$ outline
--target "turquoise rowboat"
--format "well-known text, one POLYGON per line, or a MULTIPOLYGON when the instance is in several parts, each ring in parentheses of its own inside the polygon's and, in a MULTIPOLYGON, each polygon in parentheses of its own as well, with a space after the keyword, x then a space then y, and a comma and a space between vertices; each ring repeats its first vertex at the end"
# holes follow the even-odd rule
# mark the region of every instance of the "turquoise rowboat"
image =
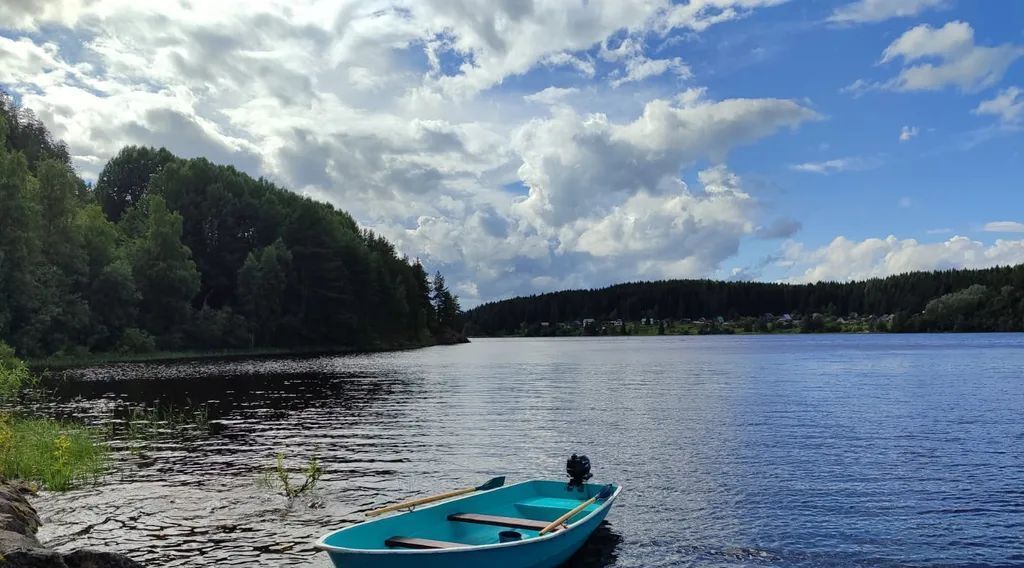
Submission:
POLYGON ((583 484, 581 488, 568 488, 566 482, 535 480, 481 492, 396 515, 359 524, 326 535, 317 542, 317 547, 327 551, 336 568, 554 568, 566 562, 584 543, 605 518, 622 487, 614 485, 583 484), (541 529, 592 499, 596 499, 553 531, 540 536, 541 529))

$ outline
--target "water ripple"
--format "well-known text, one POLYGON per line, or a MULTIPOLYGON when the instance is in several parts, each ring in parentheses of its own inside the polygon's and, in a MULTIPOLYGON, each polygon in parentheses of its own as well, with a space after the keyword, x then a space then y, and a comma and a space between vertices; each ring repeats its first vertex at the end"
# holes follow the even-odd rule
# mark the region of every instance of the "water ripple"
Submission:
POLYGON ((384 504, 505 474, 512 480, 560 476, 566 455, 577 450, 590 454, 598 480, 618 481, 626 488, 609 520, 570 564, 573 568, 691 566, 999 567, 1024 564, 1024 379, 1024 342, 1021 335, 934 336, 699 337, 532 340, 480 340, 471 345, 400 353, 250 361, 113 365, 78 371, 39 412, 115 428, 128 406, 157 403, 190 410, 205 404, 210 428, 170 426, 141 447, 119 434, 115 438, 119 466, 96 487, 42 497, 43 539, 64 550, 86 546, 121 550, 155 566, 329 566, 311 543, 324 532, 360 521, 362 512, 384 504), (257 480, 279 451, 296 465, 317 456, 327 471, 316 494, 290 503, 258 486, 257 480))

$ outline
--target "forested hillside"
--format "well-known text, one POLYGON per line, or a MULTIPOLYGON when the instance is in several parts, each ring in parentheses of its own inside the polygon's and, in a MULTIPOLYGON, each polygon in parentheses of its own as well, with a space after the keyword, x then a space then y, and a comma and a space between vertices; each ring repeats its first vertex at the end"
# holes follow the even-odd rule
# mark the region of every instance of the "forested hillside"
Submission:
POLYGON ((93 189, 75 174, 66 146, 53 140, 43 125, 4 94, 0 102, 0 339, 27 357, 93 352, 270 347, 381 347, 428 344, 440 338, 451 341, 460 316, 457 299, 448 292, 439 274, 431 283, 422 265, 399 256, 388 240, 360 228, 348 214, 227 167, 201 159, 181 159, 162 149, 126 147, 105 166, 93 189))
POLYGON ((829 282, 801 285, 703 280, 679 280, 622 284, 601 289, 565 291, 512 299, 481 305, 465 314, 472 333, 484 335, 512 335, 543 322, 553 329, 557 323, 588 319, 636 321, 646 318, 675 321, 687 319, 712 318, 733 321, 743 318, 759 318, 769 314, 791 314, 798 320, 818 313, 836 317, 865 316, 886 317, 882 331, 1024 331, 1024 269, 1023 265, 979 270, 956 270, 910 273, 879 279, 845 283, 829 282))

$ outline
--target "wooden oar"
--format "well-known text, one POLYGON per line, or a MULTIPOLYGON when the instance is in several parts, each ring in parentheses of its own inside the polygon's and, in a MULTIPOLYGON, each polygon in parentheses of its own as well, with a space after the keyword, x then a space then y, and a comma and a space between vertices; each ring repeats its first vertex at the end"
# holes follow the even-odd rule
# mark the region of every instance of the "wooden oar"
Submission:
POLYGON ((430 497, 421 498, 400 503, 365 513, 366 516, 373 517, 399 510, 406 509, 471 493, 478 491, 484 491, 498 488, 503 486, 505 482, 505 477, 496 477, 479 486, 457 490, 430 497))
POLYGON ((594 497, 589 499, 570 511, 560 517, 541 530, 539 533, 541 536, 559 527, 564 523, 591 505, 599 500, 606 500, 614 494, 614 486, 610 484, 603 487, 599 493, 594 497))

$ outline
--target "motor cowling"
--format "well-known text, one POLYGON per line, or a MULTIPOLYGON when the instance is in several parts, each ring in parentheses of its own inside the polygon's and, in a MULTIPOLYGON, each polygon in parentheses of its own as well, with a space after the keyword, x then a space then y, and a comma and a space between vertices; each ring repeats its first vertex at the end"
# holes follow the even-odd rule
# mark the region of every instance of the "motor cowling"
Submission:
POLYGON ((568 486, 568 490, 577 489, 582 492, 585 482, 593 477, 591 470, 591 463, 588 457, 584 455, 573 454, 567 461, 566 466, 566 472, 570 480, 568 486))

